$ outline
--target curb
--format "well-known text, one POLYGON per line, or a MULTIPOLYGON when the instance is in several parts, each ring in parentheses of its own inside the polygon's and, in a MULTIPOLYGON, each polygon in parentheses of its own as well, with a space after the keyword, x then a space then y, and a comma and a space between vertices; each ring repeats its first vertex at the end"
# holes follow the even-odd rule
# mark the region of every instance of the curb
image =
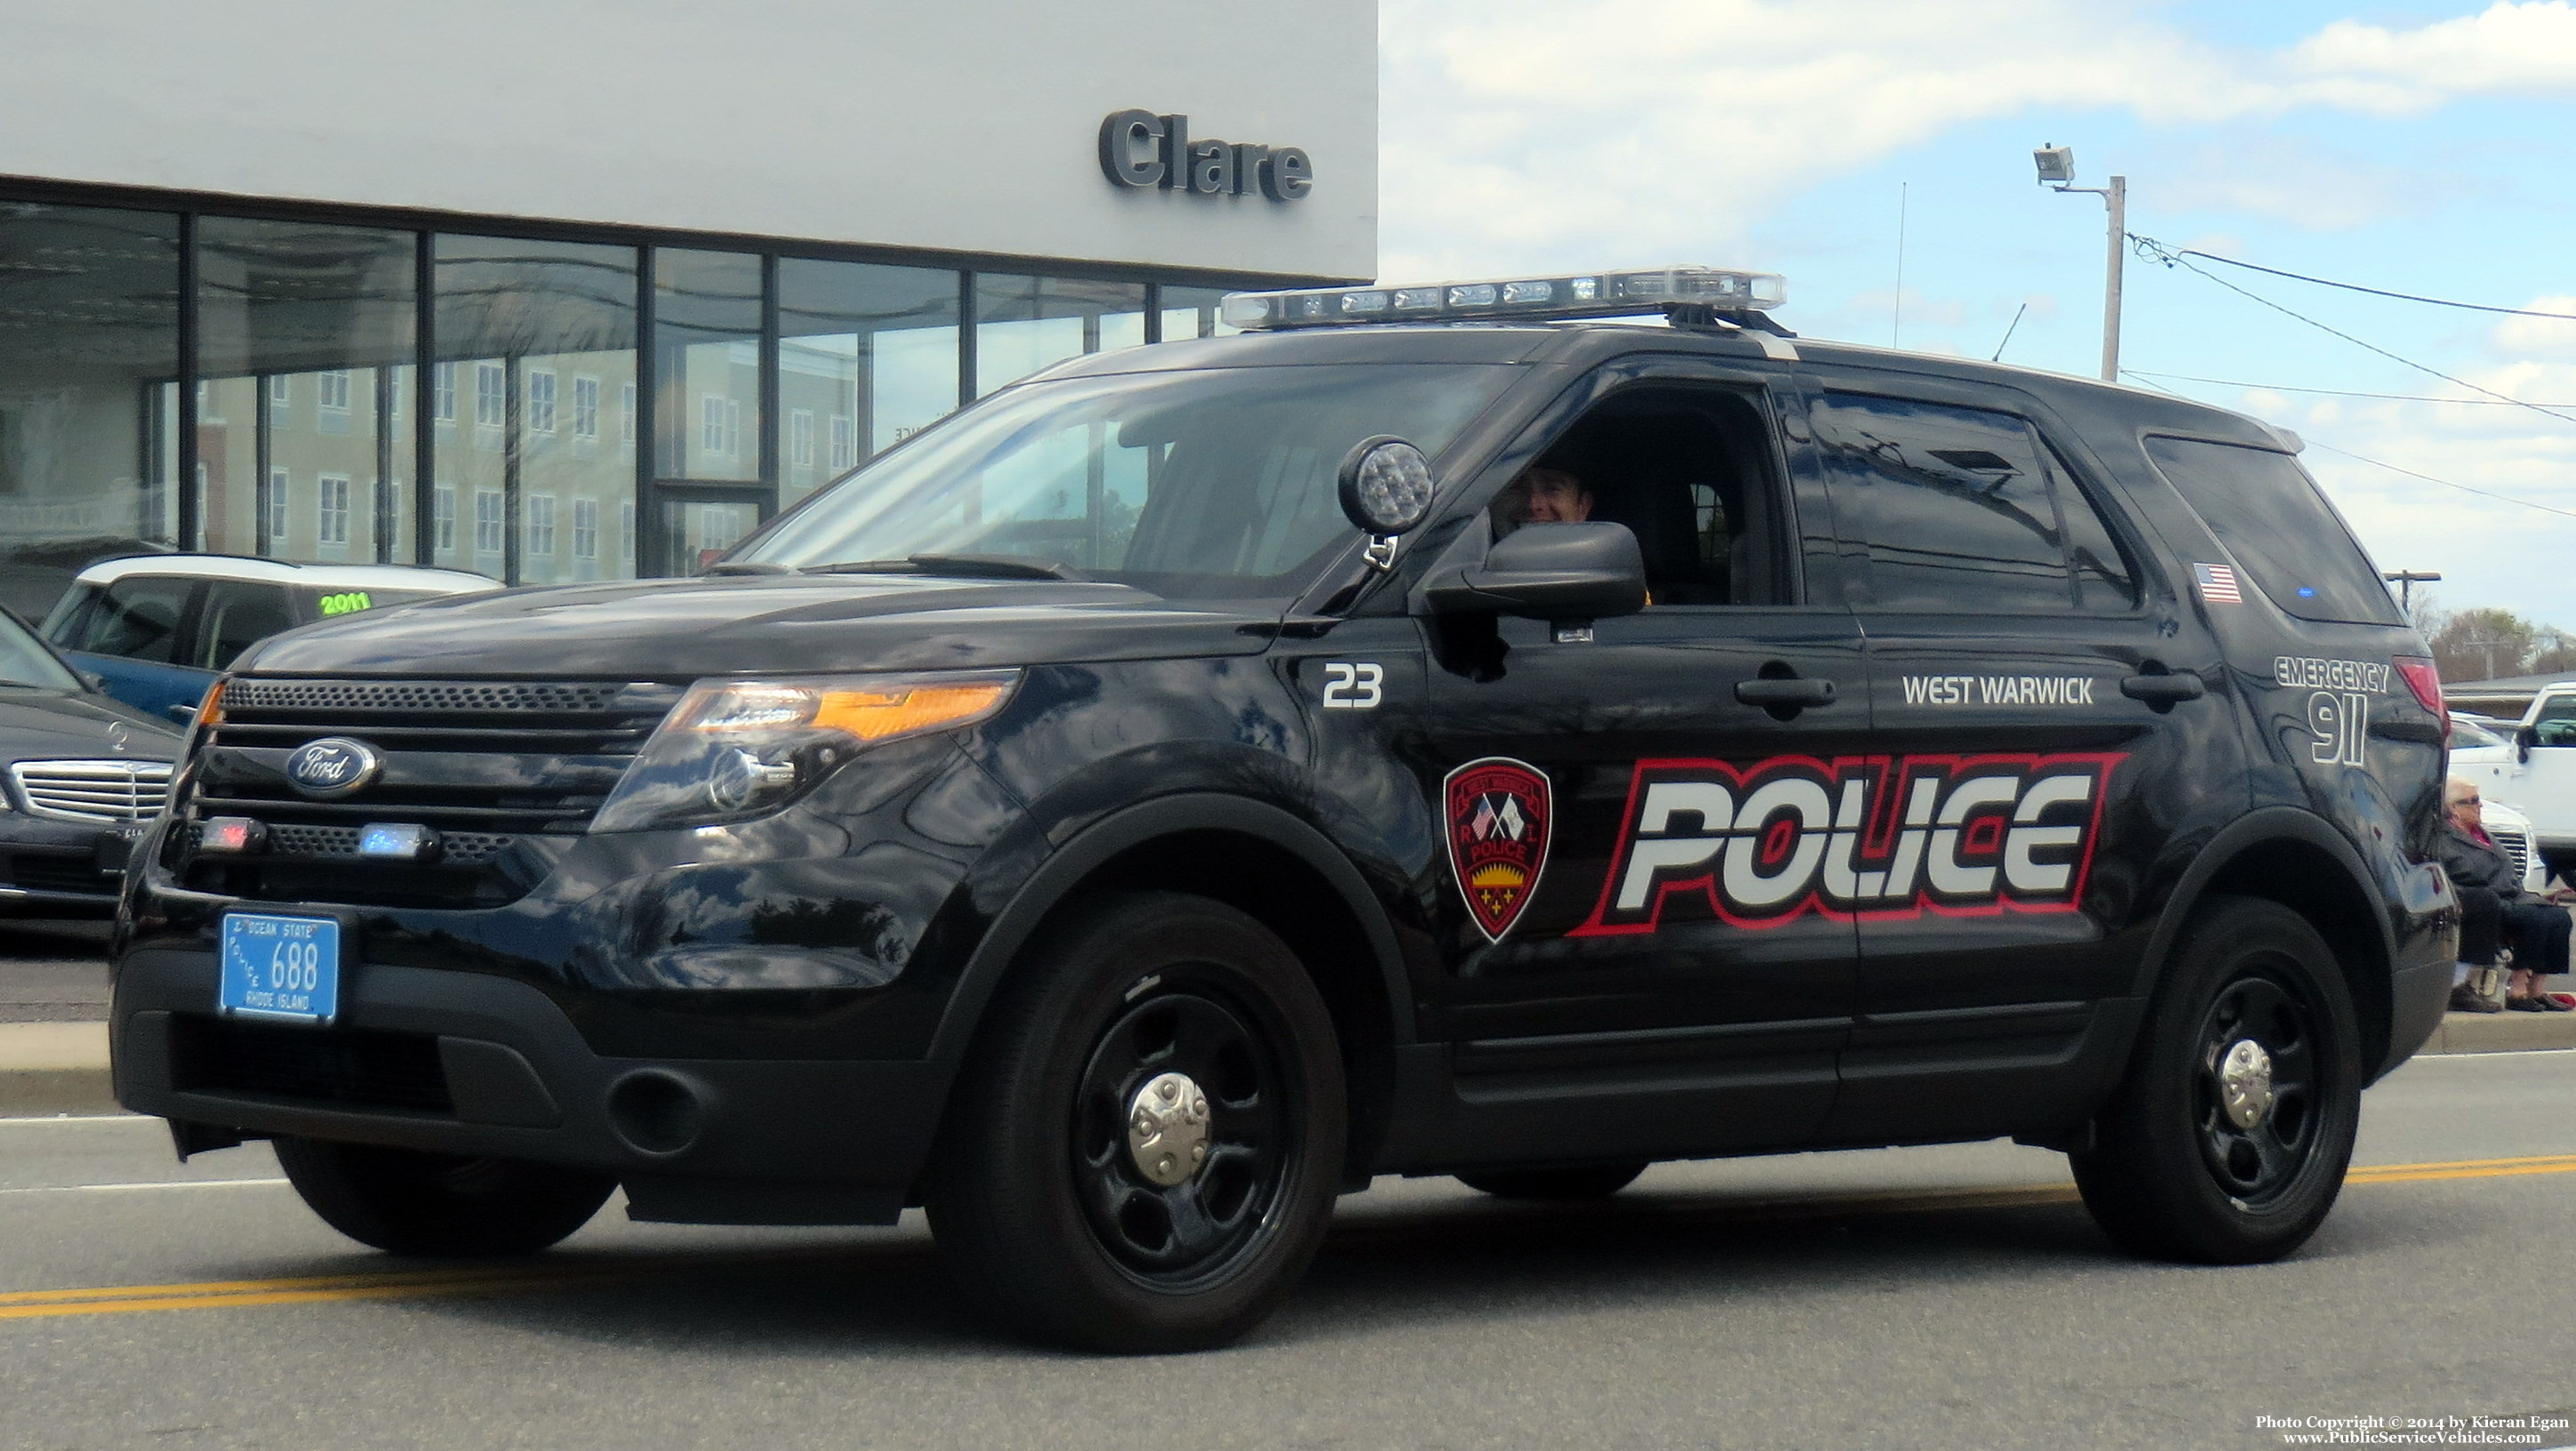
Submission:
MULTIPOLYGON (((106 1023, 102 1022, 46 1022, 38 1023, 0 1023, 0 1117, 121 1112, 112 1092, 106 1023)), ((2447 1013, 2418 1055, 2576 1050, 2576 1014, 2506 1013, 2492 1014, 2447 1013)))
POLYGON ((118 1111, 110 1078, 107 1023, 99 1022, 0 1023, 0 1115, 20 1116, 118 1111))

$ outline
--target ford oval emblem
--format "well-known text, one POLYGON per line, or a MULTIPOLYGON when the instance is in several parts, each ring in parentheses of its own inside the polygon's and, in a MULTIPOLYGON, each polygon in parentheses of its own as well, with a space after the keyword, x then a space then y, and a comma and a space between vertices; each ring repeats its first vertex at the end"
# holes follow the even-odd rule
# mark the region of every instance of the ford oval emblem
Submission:
POLYGON ((296 791, 309 798, 326 799, 348 796, 367 786, 381 774, 384 760, 373 748, 357 740, 335 737, 313 741, 295 750, 287 757, 283 772, 296 791))

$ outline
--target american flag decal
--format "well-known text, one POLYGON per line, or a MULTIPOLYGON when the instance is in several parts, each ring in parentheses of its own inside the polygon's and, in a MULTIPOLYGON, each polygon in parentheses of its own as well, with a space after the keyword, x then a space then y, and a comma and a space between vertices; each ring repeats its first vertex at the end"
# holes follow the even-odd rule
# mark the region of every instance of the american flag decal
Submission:
POLYGON ((2195 583, 2204 602, 2212 604, 2241 604, 2243 600, 2237 576, 2231 566, 2196 562, 2191 566, 2195 583))

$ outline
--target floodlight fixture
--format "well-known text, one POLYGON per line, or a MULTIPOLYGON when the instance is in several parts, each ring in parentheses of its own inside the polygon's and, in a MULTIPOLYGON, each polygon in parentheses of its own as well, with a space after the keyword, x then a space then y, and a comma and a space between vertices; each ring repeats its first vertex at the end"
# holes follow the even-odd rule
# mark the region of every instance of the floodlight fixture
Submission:
POLYGON ((2071 147, 2044 145, 2033 152, 2038 181, 2043 184, 2069 185, 2076 179, 2071 147))

